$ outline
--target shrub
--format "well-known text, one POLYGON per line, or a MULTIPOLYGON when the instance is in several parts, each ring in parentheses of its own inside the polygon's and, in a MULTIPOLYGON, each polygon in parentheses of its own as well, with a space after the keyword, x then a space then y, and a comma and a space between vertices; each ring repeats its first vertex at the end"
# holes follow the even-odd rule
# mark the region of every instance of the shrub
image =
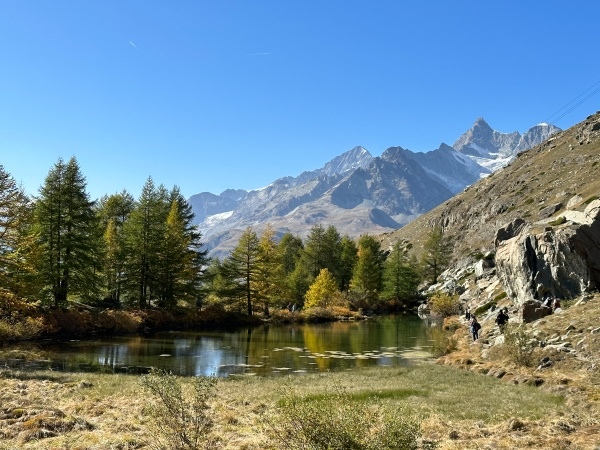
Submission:
POLYGON ((563 216, 561 216, 555 220, 548 223, 548 225, 553 226, 558 226, 563 224, 567 221, 565 217, 563 216))
POLYGON ((143 388, 150 396, 144 411, 150 416, 151 426, 149 430, 152 437, 151 448, 158 450, 194 450, 202 448, 207 449, 216 448, 216 442, 209 438, 209 433, 212 428, 213 423, 209 401, 214 395, 216 379, 209 377, 195 377, 188 383, 184 384, 181 378, 159 369, 153 368, 149 374, 142 377, 140 382, 143 388))
POLYGON ((336 320, 336 317, 332 310, 328 308, 315 307, 309 308, 304 310, 304 314, 307 322, 323 322, 336 320))
POLYGON ((430 309, 433 314, 438 315, 442 317, 447 317, 459 314, 460 309, 459 308, 460 302, 458 296, 452 296, 448 294, 439 292, 432 296, 429 300, 430 309))
POLYGON ((519 324, 520 325, 509 323, 505 325, 504 332, 504 346, 506 353, 510 360, 519 366, 524 366, 529 367, 533 365, 534 361, 533 352, 535 347, 530 338, 525 331, 523 325, 519 324))
POLYGON ((40 337, 45 331, 46 325, 37 308, 33 305, 18 297, 11 293, 4 291, 0 291, 0 342, 34 339, 40 337))
POLYGON ((293 392, 285 395, 278 405, 278 412, 274 417, 264 418, 272 438, 281 449, 345 450, 350 449, 360 450, 417 449, 421 431, 420 424, 402 408, 387 407, 377 398, 355 399, 349 392, 338 385, 334 385, 332 393, 318 396, 299 395, 293 392))

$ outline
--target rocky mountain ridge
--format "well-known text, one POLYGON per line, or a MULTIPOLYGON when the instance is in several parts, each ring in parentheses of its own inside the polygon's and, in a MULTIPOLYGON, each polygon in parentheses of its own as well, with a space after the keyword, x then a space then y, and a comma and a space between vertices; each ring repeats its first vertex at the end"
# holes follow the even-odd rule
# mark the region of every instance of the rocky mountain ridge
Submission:
POLYGON ((522 142, 533 142, 547 136, 538 130, 521 135, 517 132, 505 134, 494 131, 482 119, 478 119, 472 128, 459 139, 462 152, 442 143, 438 149, 426 153, 414 152, 398 147, 390 147, 379 157, 373 157, 364 147, 356 147, 331 160, 320 169, 278 179, 266 187, 250 191, 229 189, 218 195, 204 192, 193 196, 189 199, 205 243, 211 255, 223 257, 235 246, 240 234, 250 225, 259 231, 268 222, 278 234, 289 232, 303 237, 317 223, 332 224, 342 233, 355 237, 361 234, 378 234, 398 229, 491 172, 480 163, 500 157, 496 153, 500 148, 503 165, 511 155, 516 155, 522 142), (477 156, 472 153, 474 148, 482 150, 477 156))
POLYGON ((418 252, 432 227, 440 226, 455 243, 453 268, 445 273, 438 287, 460 293, 464 304, 476 308, 494 301, 500 297, 529 314, 523 306, 536 301, 548 296, 566 300, 585 295, 600 288, 600 145, 600 113, 596 113, 577 125, 552 137, 545 142, 519 155, 511 164, 472 185, 462 193, 435 208, 401 229, 383 236, 384 247, 399 239, 408 239, 418 252))

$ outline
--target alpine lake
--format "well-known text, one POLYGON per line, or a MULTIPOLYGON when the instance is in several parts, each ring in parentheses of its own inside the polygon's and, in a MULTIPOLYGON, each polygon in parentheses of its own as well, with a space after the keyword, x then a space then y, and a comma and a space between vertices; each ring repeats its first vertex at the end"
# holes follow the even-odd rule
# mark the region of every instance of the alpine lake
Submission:
POLYGON ((16 349, 33 351, 39 358, 25 362, 17 358, 0 360, 1 366, 21 370, 49 370, 65 372, 129 373, 134 374, 147 373, 152 366, 183 376, 271 376, 281 374, 298 374, 329 371, 345 371, 368 366, 405 366, 419 360, 432 358, 432 348, 440 335, 439 328, 415 315, 392 315, 353 321, 343 321, 320 324, 266 325, 229 332, 164 332, 146 336, 125 336, 90 340, 46 341, 24 344, 16 349))

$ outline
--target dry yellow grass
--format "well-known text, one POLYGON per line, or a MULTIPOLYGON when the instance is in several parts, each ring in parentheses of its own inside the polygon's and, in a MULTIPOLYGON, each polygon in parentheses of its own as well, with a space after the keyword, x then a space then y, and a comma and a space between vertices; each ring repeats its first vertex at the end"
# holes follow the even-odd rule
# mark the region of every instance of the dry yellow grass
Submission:
MULTIPOLYGON (((494 443, 492 448, 527 448, 526 441, 549 442, 584 433, 583 424, 570 417, 570 407, 562 396, 524 385, 516 385, 468 371, 430 364, 407 369, 379 368, 340 373, 291 377, 258 378, 254 377, 219 381, 213 408, 216 424, 213 434, 225 449, 262 449, 275 448, 264 432, 263 414, 276 414, 276 402, 292 388, 306 394, 319 395, 330 391, 333 383, 346 387, 357 401, 367 401, 376 396, 386 403, 407 405, 423 422, 424 439, 440 441, 440 448, 479 448, 487 442, 494 443), (523 427, 513 425, 516 416, 523 427), (549 430, 555 433, 540 440, 549 430)), ((28 374, 4 372, 1 380, 0 449, 144 449, 149 442, 148 419, 143 412, 144 400, 136 377, 119 375, 60 374, 46 373, 28 374)), ((553 448, 535 446, 531 448, 553 448)))

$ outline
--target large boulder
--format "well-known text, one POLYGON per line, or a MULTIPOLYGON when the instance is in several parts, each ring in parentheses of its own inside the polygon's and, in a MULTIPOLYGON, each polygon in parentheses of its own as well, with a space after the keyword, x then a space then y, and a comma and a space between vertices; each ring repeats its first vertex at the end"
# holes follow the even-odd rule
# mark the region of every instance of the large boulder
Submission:
POLYGON ((585 292, 596 289, 600 286, 600 201, 596 200, 588 205, 582 214, 568 214, 570 221, 558 227, 547 227, 543 232, 531 233, 532 226, 525 226, 523 220, 517 220, 498 231, 496 238, 496 259, 497 273, 507 293, 519 304, 534 299, 541 299, 547 295, 560 298, 573 298, 585 292), (580 218, 579 223, 574 220, 580 218))
POLYGON ((552 314, 552 310, 550 307, 542 306, 541 302, 534 300, 529 300, 522 303, 521 314, 521 318, 524 323, 529 323, 537 320, 552 314))

